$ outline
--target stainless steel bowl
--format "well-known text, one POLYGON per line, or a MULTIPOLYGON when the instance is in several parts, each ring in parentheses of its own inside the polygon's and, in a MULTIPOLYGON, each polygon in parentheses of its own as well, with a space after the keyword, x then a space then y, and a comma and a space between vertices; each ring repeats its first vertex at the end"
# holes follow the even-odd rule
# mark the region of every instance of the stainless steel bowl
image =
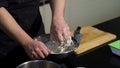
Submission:
POLYGON ((71 45, 66 47, 62 47, 58 44, 60 43, 54 42, 53 43, 50 39, 50 34, 43 34, 45 35, 38 36, 33 39, 40 41, 41 41, 45 43, 47 47, 53 51, 54 52, 50 54, 63 54, 68 53, 74 51, 77 47, 78 49, 78 44, 76 40, 73 38, 72 39, 73 43, 71 44, 69 44, 71 45))
POLYGON ((45 60, 30 60, 32 61, 28 61, 23 63, 16 67, 17 68, 61 68, 60 65, 54 62, 45 60))

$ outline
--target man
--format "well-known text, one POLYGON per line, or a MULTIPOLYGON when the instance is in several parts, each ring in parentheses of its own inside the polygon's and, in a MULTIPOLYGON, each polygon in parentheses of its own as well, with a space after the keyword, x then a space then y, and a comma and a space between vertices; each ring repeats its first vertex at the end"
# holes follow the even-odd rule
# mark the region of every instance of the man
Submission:
MULTIPOLYGON (((32 38, 38 35, 45 34, 44 27, 39 11, 39 0, 0 0, 0 63, 1 63, 0 65, 8 65, 9 63, 14 67, 23 62, 32 59, 39 59, 47 57, 51 52, 51 50, 50 49, 46 47, 44 43, 40 41, 36 41, 33 39, 32 38), (11 62, 13 63, 10 63, 11 62)), ((64 18, 64 12, 65 4, 65 0, 50 0, 50 4, 52 12, 52 20, 50 32, 51 40, 54 36, 58 39, 56 40, 60 42, 63 40, 63 37, 67 40, 71 39, 70 38, 70 32, 69 27, 66 22, 64 18)))

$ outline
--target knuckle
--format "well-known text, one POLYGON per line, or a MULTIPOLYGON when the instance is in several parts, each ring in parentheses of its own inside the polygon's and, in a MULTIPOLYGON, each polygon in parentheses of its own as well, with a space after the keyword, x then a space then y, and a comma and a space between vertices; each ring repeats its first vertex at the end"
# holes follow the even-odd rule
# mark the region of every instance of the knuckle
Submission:
POLYGON ((40 51, 39 48, 35 48, 35 51, 39 52, 40 51))

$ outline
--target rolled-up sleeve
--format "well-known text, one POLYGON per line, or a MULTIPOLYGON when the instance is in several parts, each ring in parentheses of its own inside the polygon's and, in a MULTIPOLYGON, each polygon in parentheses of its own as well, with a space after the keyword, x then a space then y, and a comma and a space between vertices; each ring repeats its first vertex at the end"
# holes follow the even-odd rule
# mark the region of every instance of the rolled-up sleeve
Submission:
POLYGON ((8 1, 6 0, 0 0, 0 7, 7 7, 8 5, 8 1))

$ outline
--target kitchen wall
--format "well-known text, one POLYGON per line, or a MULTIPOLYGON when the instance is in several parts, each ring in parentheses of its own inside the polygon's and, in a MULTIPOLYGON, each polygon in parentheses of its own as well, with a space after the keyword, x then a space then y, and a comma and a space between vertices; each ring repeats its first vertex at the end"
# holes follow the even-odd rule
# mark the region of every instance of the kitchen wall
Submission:
MULTIPOLYGON (((120 15, 120 0, 65 0, 67 1, 66 3, 65 18, 68 23, 68 26, 69 24, 71 30, 76 30, 74 29, 78 26, 83 26, 92 25, 90 26, 97 24, 98 24, 105 21, 109 20, 113 18, 119 17, 120 15)), ((40 9, 42 16, 45 26, 46 32, 49 33, 51 21, 51 12, 50 8, 48 4, 47 4, 43 6, 40 6, 40 9)))

